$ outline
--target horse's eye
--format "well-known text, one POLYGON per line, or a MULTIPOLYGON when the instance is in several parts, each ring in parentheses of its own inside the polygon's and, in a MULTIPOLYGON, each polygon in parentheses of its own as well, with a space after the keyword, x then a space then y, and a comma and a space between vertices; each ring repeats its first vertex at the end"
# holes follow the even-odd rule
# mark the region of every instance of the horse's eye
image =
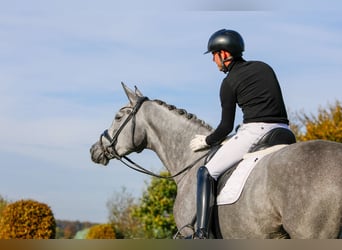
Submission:
POLYGON ((122 114, 118 114, 120 113, 116 114, 115 119, 116 121, 120 121, 122 118, 123 117, 122 114))
POLYGON ((119 111, 115 116, 115 121, 119 121, 117 122, 121 121, 121 119, 126 115, 128 115, 133 111, 130 109, 123 109, 119 111))

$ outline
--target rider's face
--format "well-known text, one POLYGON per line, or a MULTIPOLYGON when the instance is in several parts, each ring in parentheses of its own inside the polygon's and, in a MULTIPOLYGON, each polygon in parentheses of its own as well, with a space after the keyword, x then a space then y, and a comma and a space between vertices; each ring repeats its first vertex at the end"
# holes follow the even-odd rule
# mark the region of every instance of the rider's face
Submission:
MULTIPOLYGON (((221 50, 222 51, 216 52, 211 53, 213 54, 213 60, 216 64, 220 71, 222 70, 222 61, 221 58, 222 58, 223 60, 229 58, 231 56, 229 52, 221 50), (220 55, 221 57, 220 59, 220 55)), ((228 61, 226 62, 225 63, 226 68, 230 63, 230 61, 228 61)))

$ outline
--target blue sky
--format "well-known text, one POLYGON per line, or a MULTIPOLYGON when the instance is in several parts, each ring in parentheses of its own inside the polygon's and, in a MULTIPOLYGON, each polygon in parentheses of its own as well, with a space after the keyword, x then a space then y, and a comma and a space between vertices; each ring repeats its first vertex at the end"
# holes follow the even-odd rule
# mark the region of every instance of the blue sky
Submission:
MULTIPOLYGON (((89 148, 98 138, 101 132, 110 125, 117 110, 127 102, 121 87, 121 81, 132 87, 136 84, 143 93, 153 99, 161 99, 195 114, 215 127, 220 117, 218 89, 224 75, 217 70, 210 55, 203 55, 210 35, 217 30, 223 28, 234 29, 240 32, 246 43, 245 59, 266 61, 276 71, 289 112, 315 113, 319 107, 342 99, 341 79, 342 75, 342 18, 340 1, 288 1, 276 4, 269 0, 220 1, 175 1, 164 3, 156 0, 140 1, 78 1, 0 0, 0 159, 0 194, 11 200, 32 198, 49 204, 58 219, 82 220, 106 222, 108 214, 106 203, 111 196, 125 186, 128 191, 139 197, 149 177, 136 173, 115 161, 111 162, 108 167, 101 167, 91 162, 89 148)), ((151 151, 132 156, 140 163, 156 171, 162 170, 161 164, 151 151)), ((242 121, 239 113, 236 123, 242 121)))

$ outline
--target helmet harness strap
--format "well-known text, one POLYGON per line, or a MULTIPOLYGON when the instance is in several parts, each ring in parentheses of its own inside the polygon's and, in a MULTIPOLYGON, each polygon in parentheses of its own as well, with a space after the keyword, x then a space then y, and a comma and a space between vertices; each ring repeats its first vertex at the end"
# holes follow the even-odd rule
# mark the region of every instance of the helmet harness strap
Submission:
POLYGON ((224 59, 222 57, 220 53, 219 52, 219 56, 221 63, 222 67, 221 71, 224 71, 222 72, 227 73, 228 71, 228 69, 226 65, 225 66, 225 62, 232 61, 234 59, 233 56, 229 56, 228 58, 224 59))

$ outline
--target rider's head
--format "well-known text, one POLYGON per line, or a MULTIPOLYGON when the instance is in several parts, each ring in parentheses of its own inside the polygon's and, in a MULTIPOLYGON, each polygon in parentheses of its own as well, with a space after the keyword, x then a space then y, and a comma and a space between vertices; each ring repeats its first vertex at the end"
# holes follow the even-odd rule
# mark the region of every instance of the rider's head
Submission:
POLYGON ((219 69, 224 72, 227 72, 227 67, 234 58, 241 57, 244 50, 244 43, 243 39, 239 33, 235 31, 231 30, 222 29, 215 32, 210 38, 208 42, 208 49, 205 54, 211 52, 214 56, 214 60, 218 65, 219 69))

